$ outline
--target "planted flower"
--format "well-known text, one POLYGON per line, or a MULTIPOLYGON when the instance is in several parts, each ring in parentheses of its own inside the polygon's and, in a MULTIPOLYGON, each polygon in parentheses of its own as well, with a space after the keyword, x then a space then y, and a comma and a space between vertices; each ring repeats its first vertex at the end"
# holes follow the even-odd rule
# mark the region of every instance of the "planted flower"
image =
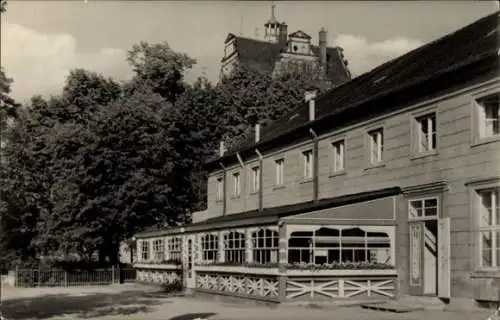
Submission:
POLYGON ((350 270, 373 269, 377 270, 390 269, 394 269, 394 266, 389 264, 374 262, 350 262, 337 262, 321 264, 303 263, 299 263, 287 264, 287 269, 312 270, 350 270))

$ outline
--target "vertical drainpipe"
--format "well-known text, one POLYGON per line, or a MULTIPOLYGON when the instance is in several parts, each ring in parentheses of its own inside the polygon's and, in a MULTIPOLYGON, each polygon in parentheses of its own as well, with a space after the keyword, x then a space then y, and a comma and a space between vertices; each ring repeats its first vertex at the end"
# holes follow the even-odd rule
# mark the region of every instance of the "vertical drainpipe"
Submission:
MULTIPOLYGON (((319 173, 319 159, 318 155, 319 143, 318 137, 314 130, 311 127, 309 130, 313 138, 313 202, 317 202, 319 198, 319 183, 318 179, 319 173)), ((315 120, 315 104, 316 92, 306 92, 305 97, 306 102, 309 102, 309 121, 311 122, 315 120)))
POLYGON ((243 187, 242 185, 243 203, 243 210, 246 211, 247 205, 246 206, 247 200, 246 202, 247 198, 245 195, 247 194, 247 174, 245 169, 245 164, 239 152, 237 152, 236 155, 238 161, 242 170, 241 179, 242 179, 243 187))
MULTIPOLYGON (((222 198, 223 204, 223 210, 222 215, 225 216, 226 214, 227 206, 226 202, 227 196, 227 174, 226 169, 222 162, 219 162, 220 165, 223 171, 223 200, 222 198)), ((219 157, 223 157, 225 150, 225 148, 224 141, 221 141, 220 144, 219 157)))
MULTIPOLYGON (((263 211, 263 157, 261 153, 260 153, 258 149, 254 149, 259 158, 259 196, 258 194, 259 200, 259 212, 263 211)), ((256 124, 255 127, 255 143, 258 143, 260 140, 260 124, 256 124)))

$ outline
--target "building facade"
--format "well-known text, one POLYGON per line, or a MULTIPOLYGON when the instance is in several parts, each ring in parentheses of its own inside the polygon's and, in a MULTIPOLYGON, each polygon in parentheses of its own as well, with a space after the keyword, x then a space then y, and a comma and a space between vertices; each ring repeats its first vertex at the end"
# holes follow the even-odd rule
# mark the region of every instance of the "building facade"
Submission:
POLYGON ((326 30, 321 29, 318 34, 318 45, 311 44, 311 36, 300 30, 289 34, 287 23, 276 20, 273 4, 271 17, 264 25, 265 34, 263 39, 253 39, 229 33, 224 43, 224 55, 221 61, 220 77, 229 75, 232 71, 238 65, 267 74, 275 75, 292 66, 298 66, 319 71, 327 84, 331 86, 337 86, 350 80, 351 74, 347 66, 348 63, 343 54, 343 49, 337 46, 333 47, 328 47, 326 30))
POLYGON ((500 270, 500 97, 498 12, 393 60, 319 97, 311 93, 296 114, 264 128, 255 127, 255 137, 232 150, 224 151, 206 165, 209 171, 207 210, 193 214, 193 223, 184 227, 137 234, 139 250, 139 280, 182 278, 186 286, 200 291, 285 302, 299 299, 330 300, 354 298, 397 298, 403 295, 432 296, 452 301, 475 300, 498 301, 500 270), (180 265, 171 264, 173 260, 180 260, 180 265))

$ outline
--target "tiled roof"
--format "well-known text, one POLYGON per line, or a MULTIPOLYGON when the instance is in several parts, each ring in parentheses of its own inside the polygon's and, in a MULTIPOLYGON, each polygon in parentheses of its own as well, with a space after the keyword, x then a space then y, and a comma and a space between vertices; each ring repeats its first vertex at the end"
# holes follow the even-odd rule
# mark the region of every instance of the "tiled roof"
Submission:
MULTIPOLYGON (((237 36, 230 33, 226 39, 225 43, 229 42, 232 38, 235 38, 236 51, 240 62, 246 67, 252 69, 257 69, 264 72, 269 73, 273 72, 277 61, 281 52, 285 49, 280 44, 237 36)), ((343 50, 339 47, 327 47, 327 55, 328 59, 327 74, 329 80, 335 85, 339 85, 350 80, 350 73, 347 67, 344 63, 343 50)), ((314 54, 319 57, 319 47, 313 45, 312 48, 314 54)), ((229 58, 228 57, 221 62, 229 58)))
MULTIPOLYGON (((499 12, 496 12, 458 30, 401 56, 383 64, 376 68, 332 90, 317 98, 316 103, 316 121, 341 114, 354 107, 362 108, 363 104, 390 92, 394 93, 404 87, 433 77, 447 72, 461 65, 466 65, 493 55, 498 55, 500 34, 499 29, 499 12)), ((309 122, 308 106, 304 103, 290 118, 279 120, 261 129, 261 138, 258 145, 271 142, 278 137, 302 127, 309 122)), ((253 137, 241 144, 238 149, 228 151, 224 157, 230 156, 256 146, 253 137)))

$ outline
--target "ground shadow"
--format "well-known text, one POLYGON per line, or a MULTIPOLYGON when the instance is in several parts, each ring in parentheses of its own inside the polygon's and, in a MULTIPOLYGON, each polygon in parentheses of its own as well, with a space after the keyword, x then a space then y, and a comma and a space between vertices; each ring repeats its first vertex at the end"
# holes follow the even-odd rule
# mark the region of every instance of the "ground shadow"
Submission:
POLYGON ((178 316, 173 317, 168 319, 169 320, 190 320, 201 319, 205 320, 217 314, 215 313, 188 313, 190 314, 186 314, 178 316))
POLYGON ((77 296, 66 294, 57 294, 26 298, 22 298, 7 300, 2 302, 1 310, 3 315, 8 319, 44 319, 66 315, 71 315, 86 318, 92 318, 106 316, 129 315, 141 312, 151 312, 154 306, 170 302, 164 298, 147 296, 143 291, 126 291, 118 293, 93 293, 77 296))

